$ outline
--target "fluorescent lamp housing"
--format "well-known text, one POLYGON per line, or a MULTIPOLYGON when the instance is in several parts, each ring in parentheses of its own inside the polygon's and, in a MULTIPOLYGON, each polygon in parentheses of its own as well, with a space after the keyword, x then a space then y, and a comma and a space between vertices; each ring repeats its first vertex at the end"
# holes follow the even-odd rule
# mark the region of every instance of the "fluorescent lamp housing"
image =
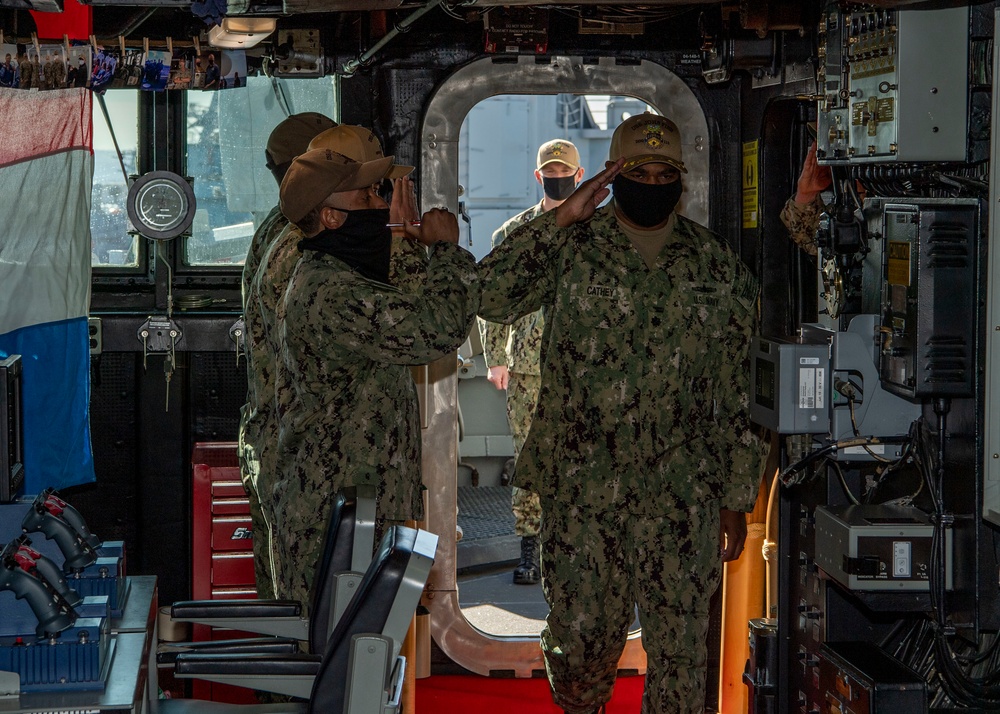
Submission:
POLYGON ((276 30, 276 18, 252 17, 225 17, 221 24, 210 29, 208 35, 208 41, 211 46, 223 49, 247 49, 255 46, 276 30))

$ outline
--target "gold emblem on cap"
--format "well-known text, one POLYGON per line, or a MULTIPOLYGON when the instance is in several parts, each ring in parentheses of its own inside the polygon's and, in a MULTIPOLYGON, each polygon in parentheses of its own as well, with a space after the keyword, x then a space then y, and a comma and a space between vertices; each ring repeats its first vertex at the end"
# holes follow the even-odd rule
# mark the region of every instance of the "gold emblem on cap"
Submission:
POLYGON ((644 143, 649 147, 653 149, 659 148, 663 143, 663 131, 662 124, 655 122, 651 122, 646 124, 644 128, 645 134, 644 143))
POLYGON ((549 154, 554 157, 558 157, 562 156, 563 152, 563 147, 561 143, 556 143, 551 146, 549 150, 549 154))

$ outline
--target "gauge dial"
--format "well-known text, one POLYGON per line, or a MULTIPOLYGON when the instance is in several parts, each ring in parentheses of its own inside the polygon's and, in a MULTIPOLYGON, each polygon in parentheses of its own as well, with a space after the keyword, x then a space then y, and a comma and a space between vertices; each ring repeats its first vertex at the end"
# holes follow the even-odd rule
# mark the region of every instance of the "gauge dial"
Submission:
POLYGON ((195 200, 191 186, 184 178, 171 172, 157 171, 146 174, 133 183, 129 191, 127 206, 129 217, 138 232, 147 237, 160 240, 171 239, 181 234, 191 226, 195 211, 195 200))

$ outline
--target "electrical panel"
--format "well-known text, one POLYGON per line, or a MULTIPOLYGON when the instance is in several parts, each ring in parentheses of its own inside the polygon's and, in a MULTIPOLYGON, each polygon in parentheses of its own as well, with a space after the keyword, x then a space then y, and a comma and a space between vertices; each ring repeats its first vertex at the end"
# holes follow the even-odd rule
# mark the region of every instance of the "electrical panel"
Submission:
MULTIPOLYGON (((753 422, 781 434, 810 434, 819 438, 824 435, 833 442, 871 437, 897 437, 907 434, 913 421, 920 417, 920 407, 883 389, 876 364, 876 342, 880 331, 876 315, 856 315, 844 331, 831 330, 816 324, 804 324, 797 337, 780 340, 756 337, 751 346, 751 386, 750 417, 753 422)), ((847 461, 874 461, 899 455, 898 445, 873 442, 847 445, 833 453, 830 458, 847 461)))
MULTIPOLYGON (((927 515, 917 508, 870 504, 841 507, 817 507, 815 511, 815 563, 829 576, 850 590, 913 591, 928 592, 931 581, 934 527, 927 515)), ((952 583, 951 529, 945 530, 945 587, 950 590, 952 583)))
POLYGON ((782 434, 820 434, 829 432, 830 426, 829 408, 830 341, 825 333, 813 340, 805 334, 797 338, 778 340, 755 337, 751 346, 752 380, 750 415, 754 422, 782 434))
POLYGON ((922 676, 873 644, 865 642, 836 642, 822 645, 819 667, 820 685, 824 698, 822 711, 831 713, 874 714, 893 712, 912 714, 922 714, 928 711, 927 685, 922 676))
POLYGON ((976 284, 976 244, 978 239, 979 201, 942 200, 931 204, 929 200, 916 204, 892 203, 885 205, 883 225, 885 244, 881 377, 887 389, 908 398, 957 397, 971 396, 975 380, 976 284))
POLYGON ((907 161, 963 162, 967 156, 968 117, 969 7, 959 7, 916 12, 879 9, 844 12, 831 3, 821 19, 819 36, 820 58, 817 155, 821 163, 907 161))

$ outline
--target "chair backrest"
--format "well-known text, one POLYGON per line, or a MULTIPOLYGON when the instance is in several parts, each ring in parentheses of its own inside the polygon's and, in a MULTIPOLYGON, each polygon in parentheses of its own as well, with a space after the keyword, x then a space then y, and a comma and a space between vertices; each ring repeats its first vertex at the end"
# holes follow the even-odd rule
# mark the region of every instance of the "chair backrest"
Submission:
POLYGON ((366 571, 372 559, 375 505, 374 490, 371 494, 356 488, 345 488, 336 495, 333 502, 324 541, 324 545, 315 573, 315 579, 310 597, 309 622, 309 637, 310 653, 319 654, 325 652, 331 626, 330 618, 336 589, 336 574, 350 571, 361 573, 366 571))
POLYGON ((414 612, 433 560, 437 537, 426 532, 395 525, 385 534, 378 551, 347 608, 330 635, 323 661, 314 683, 308 712, 319 714, 345 711, 349 663, 353 636, 362 633, 381 633, 394 638, 396 655, 414 612), (402 591, 407 596, 397 600, 402 591))

